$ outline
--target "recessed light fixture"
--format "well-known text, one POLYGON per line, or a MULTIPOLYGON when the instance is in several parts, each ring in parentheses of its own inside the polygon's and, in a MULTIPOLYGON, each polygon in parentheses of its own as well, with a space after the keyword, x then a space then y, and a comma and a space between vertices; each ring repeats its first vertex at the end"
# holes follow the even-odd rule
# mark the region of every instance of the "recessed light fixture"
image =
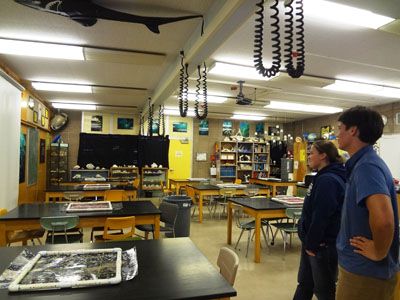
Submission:
MULTIPOLYGON (((258 73, 256 69, 254 67, 238 65, 226 63, 219 62, 215 62, 210 68, 208 72, 209 74, 224 75, 222 76, 233 77, 243 79, 249 79, 262 80, 266 81, 273 78, 264 77, 258 73)), ((275 76, 275 77, 279 76, 279 73, 275 76)))
POLYGON ((66 84, 57 83, 41 82, 32 82, 32 86, 37 90, 54 91, 65 92, 86 93, 92 93, 92 87, 89 85, 66 84))
POLYGON ((311 113, 320 113, 329 114, 341 112, 344 110, 342 109, 337 107, 325 106, 306 104, 304 104, 289 102, 271 101, 269 105, 264 106, 264 108, 275 109, 294 111, 299 111, 311 113))
POLYGON ((384 97, 395 98, 400 98, 400 88, 386 87, 379 85, 364 83, 350 81, 336 80, 333 84, 323 87, 325 89, 339 91, 355 93, 373 95, 384 97))
POLYGON ((84 60, 83 48, 79 46, 56 44, 39 42, 19 40, 7 39, 0 39, 0 53, 6 54, 26 56, 41 57, 60 59, 84 60))
POLYGON ((374 13, 370 11, 328 1, 318 0, 306 0, 304 4, 304 10, 306 15, 310 15, 323 18, 325 23, 332 22, 343 23, 375 29, 392 22, 396 19, 374 13))
POLYGON ((95 110, 97 109, 96 105, 83 103, 73 103, 57 102, 53 102, 52 105, 54 108, 65 109, 80 110, 84 111, 91 110, 95 110))
POLYGON ((260 121, 265 119, 266 117, 267 116, 251 114, 241 113, 234 113, 234 114, 231 118, 231 119, 244 120, 249 120, 260 121))

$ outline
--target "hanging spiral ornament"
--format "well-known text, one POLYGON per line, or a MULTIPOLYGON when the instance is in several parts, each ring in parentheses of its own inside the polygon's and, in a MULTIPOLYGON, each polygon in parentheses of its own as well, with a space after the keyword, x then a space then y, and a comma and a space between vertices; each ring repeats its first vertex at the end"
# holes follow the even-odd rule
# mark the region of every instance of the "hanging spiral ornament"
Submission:
POLYGON ((196 86, 195 105, 195 114, 197 118, 198 119, 202 120, 206 119, 208 114, 207 93, 207 70, 205 62, 204 65, 203 76, 201 75, 200 64, 198 67, 198 77, 196 81, 196 86), (199 98, 201 89, 201 85, 203 82, 203 90, 202 95, 203 97, 202 114, 200 114, 199 109, 199 98))
POLYGON ((189 106, 188 101, 188 64, 184 65, 184 53, 182 50, 180 54, 181 56, 181 66, 179 78, 179 107, 180 115, 181 117, 185 117, 187 116, 188 106, 189 106))
POLYGON ((151 99, 149 96, 148 101, 148 136, 152 136, 153 135, 152 130, 153 118, 154 104, 151 104, 151 99))
POLYGON ((256 11, 257 18, 256 19, 254 45, 254 65, 259 74, 265 77, 269 78, 274 76, 278 73, 281 66, 281 58, 280 35, 279 30, 280 30, 278 17, 279 13, 278 6, 279 0, 275 0, 274 4, 269 7, 275 12, 271 16, 273 23, 271 24, 272 46, 273 49, 272 54, 272 65, 270 68, 266 68, 263 63, 263 41, 264 37, 263 33, 264 29, 264 0, 263 0, 255 5, 260 9, 256 11))
POLYGON ((139 135, 144 135, 144 116, 142 115, 140 115, 140 130, 139 135))
POLYGON ((164 105, 160 105, 159 108, 159 121, 157 125, 157 129, 158 133, 159 136, 163 136, 165 135, 165 129, 164 112, 164 105), (161 134, 161 125, 162 127, 162 135, 161 134))
POLYGON ((294 24, 293 19, 293 6, 292 8, 293 1, 285 5, 287 10, 285 13, 285 55, 285 66, 288 73, 292 78, 298 78, 303 75, 305 67, 305 52, 304 29, 304 19, 303 0, 296 0, 296 19, 295 21, 297 25, 295 34, 297 35, 296 42, 296 51, 293 50, 293 46, 294 42, 293 37, 294 24), (296 69, 294 66, 293 62, 293 58, 296 58, 296 69))

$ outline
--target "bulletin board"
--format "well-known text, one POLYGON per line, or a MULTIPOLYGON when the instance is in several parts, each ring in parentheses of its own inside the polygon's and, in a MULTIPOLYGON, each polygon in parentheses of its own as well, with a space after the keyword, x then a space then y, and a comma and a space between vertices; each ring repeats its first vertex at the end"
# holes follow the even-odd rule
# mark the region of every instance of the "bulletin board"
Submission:
POLYGON ((28 167, 27 186, 29 186, 33 185, 37 183, 38 175, 39 150, 39 131, 38 129, 29 127, 28 130, 28 167))

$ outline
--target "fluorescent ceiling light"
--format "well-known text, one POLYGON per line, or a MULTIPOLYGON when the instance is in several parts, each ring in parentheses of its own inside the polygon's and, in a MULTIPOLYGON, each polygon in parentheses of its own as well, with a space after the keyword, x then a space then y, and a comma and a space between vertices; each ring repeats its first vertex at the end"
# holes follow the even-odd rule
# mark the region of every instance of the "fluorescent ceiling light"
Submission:
MULTIPOLYGON (((176 116, 180 116, 180 112, 179 109, 171 108, 166 108, 164 109, 164 113, 165 115, 176 116)), ((195 115, 194 111, 190 109, 189 109, 187 113, 187 116, 191 116, 194 117, 195 115)))
POLYGON ((363 83, 348 81, 339 80, 335 80, 335 83, 323 87, 324 89, 355 93, 373 95, 384 97, 396 98, 400 98, 400 88, 382 87, 384 86, 379 85, 363 83))
POLYGON ((51 58, 60 59, 84 60, 83 49, 82 47, 76 46, 56 44, 46 43, 28 41, 5 39, 0 39, 0 53, 16 55, 51 58))
POLYGON ((234 113, 234 114, 231 118, 231 119, 244 120, 253 120, 258 121, 263 120, 267 117, 265 116, 260 115, 244 114, 234 113))
POLYGON ((96 105, 91 104, 75 103, 69 103, 53 102, 52 105, 55 108, 64 109, 83 110, 83 111, 88 110, 96 110, 96 105))
POLYGON ((269 105, 264 106, 264 108, 275 109, 294 111, 299 111, 313 113, 323 113, 328 114, 341 112, 344 110, 342 109, 337 107, 325 106, 316 105, 302 104, 290 102, 271 101, 269 105))
POLYGON ((332 2, 319 0, 306 0, 304 4, 304 11, 308 14, 318 17, 323 18, 327 22, 333 22, 350 24, 358 26, 366 27, 376 29, 386 24, 391 23, 395 19, 382 15, 376 14, 370 11, 332 2))
MULTIPOLYGON (((223 102, 227 101, 227 97, 221 96, 207 96, 207 102, 210 103, 223 103, 223 102)), ((191 101, 195 101, 196 99, 196 95, 194 94, 188 94, 188 100, 191 101)), ((204 99, 202 95, 199 95, 199 99, 198 100, 200 103, 204 101, 204 99)))
MULTIPOLYGON (((221 75, 229 77, 233 77, 243 79, 249 79, 262 80, 266 81, 271 79, 272 78, 264 77, 258 73, 256 69, 254 67, 237 65, 219 62, 215 62, 215 63, 210 69, 208 73, 211 74, 221 75)), ((275 76, 275 77, 279 76, 279 73, 275 76)))
POLYGON ((92 87, 88 85, 65 84, 55 83, 36 82, 32 82, 32 86, 37 90, 54 91, 66 92, 85 93, 92 93, 92 87))

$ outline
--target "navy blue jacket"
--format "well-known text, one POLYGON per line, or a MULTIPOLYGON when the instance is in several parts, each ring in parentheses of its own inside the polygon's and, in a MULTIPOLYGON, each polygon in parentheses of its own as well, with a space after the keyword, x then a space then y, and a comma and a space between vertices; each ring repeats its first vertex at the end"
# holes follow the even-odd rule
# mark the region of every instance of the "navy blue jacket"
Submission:
POLYGON ((299 236, 306 250, 318 251, 322 242, 328 245, 335 245, 337 235, 339 231, 341 218, 341 212, 345 191, 345 169, 343 163, 332 163, 319 171, 310 185, 304 200, 302 215, 299 221, 299 236))

